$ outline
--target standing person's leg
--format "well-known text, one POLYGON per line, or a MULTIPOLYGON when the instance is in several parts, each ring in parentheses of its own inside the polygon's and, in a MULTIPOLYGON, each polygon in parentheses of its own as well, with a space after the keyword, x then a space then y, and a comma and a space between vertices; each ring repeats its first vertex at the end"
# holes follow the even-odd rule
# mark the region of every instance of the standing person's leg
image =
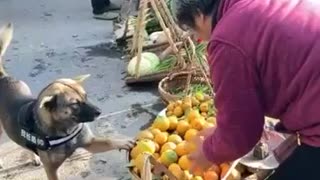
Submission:
POLYGON ((120 8, 120 6, 113 3, 108 0, 91 0, 91 2, 93 10, 94 18, 98 19, 107 20, 112 20, 117 18, 119 13, 115 12, 110 12, 112 11, 119 10, 120 8))
POLYGON ((106 4, 105 5, 106 1, 107 0, 91 0, 92 10, 93 8, 93 14, 103 14, 105 12, 106 4))
POLYGON ((319 176, 320 168, 319 164, 320 158, 320 148, 316 147, 313 147, 303 144, 302 145, 297 147, 297 148, 289 158, 282 163, 277 169, 276 172, 267 180, 319 180, 319 176))

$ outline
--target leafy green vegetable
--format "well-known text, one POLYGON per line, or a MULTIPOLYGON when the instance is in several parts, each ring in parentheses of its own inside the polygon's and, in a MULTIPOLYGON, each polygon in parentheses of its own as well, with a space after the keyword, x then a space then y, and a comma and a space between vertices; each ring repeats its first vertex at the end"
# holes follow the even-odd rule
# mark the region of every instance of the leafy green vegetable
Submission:
MULTIPOLYGON (((199 92, 204 94, 208 94, 212 93, 210 91, 210 87, 208 85, 204 84, 191 84, 190 86, 190 90, 192 94, 195 94, 199 92)), ((185 97, 187 95, 185 91, 185 87, 177 87, 179 88, 175 88, 168 91, 172 94, 174 94, 182 98, 183 97, 185 97)))

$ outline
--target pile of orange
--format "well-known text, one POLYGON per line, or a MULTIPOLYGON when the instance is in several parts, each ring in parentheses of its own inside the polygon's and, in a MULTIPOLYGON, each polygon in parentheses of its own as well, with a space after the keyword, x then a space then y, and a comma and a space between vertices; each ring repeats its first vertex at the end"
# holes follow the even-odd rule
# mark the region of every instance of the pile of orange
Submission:
POLYGON ((144 161, 141 160, 142 153, 148 153, 161 163, 165 165, 178 179, 210 180, 218 179, 225 174, 229 167, 229 164, 223 164, 219 166, 214 166, 204 173, 200 169, 193 174, 190 174, 191 162, 188 158, 189 154, 196 150, 197 148, 193 142, 194 138, 196 138, 199 131, 207 128, 214 127, 216 123, 213 109, 213 99, 198 92, 195 96, 186 97, 182 100, 169 103, 166 110, 166 116, 158 116, 154 121, 151 127, 146 130, 140 132, 137 136, 138 141, 136 146, 131 150, 130 155, 132 166, 134 166, 137 175, 142 169, 144 161))

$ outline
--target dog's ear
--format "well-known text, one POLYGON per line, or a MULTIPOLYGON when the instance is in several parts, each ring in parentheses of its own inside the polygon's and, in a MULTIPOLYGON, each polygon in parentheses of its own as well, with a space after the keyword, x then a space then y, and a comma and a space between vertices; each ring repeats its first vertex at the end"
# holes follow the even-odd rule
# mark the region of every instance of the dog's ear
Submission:
POLYGON ((43 107, 49 110, 55 109, 57 106, 57 97, 59 96, 55 95, 53 96, 47 96, 43 97, 40 103, 40 108, 44 108, 43 107))
POLYGON ((74 78, 72 79, 75 81, 79 84, 84 84, 82 83, 92 75, 89 74, 85 74, 87 75, 81 75, 74 78))
POLYGON ((13 25, 10 23, 8 24, 2 28, 1 27, 0 34, 0 57, 3 56, 12 39, 13 33, 13 25))

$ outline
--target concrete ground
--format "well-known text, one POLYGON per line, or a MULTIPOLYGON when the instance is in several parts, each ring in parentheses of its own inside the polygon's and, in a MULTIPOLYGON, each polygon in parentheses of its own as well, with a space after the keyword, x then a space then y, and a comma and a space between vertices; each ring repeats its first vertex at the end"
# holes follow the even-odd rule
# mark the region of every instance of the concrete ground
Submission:
MULTIPOLYGON (((163 107, 158 98, 156 85, 146 84, 134 87, 127 87, 123 80, 126 67, 125 61, 120 58, 121 54, 117 49, 113 41, 112 22, 93 20, 91 12, 90 1, 68 0, 30 0, 26 1, 16 0, 0 0, 0 25, 9 22, 13 22, 15 28, 14 39, 5 56, 5 67, 10 74, 26 82, 31 88, 35 95, 45 86, 56 78, 75 76, 88 73, 93 76, 85 84, 90 98, 103 109, 103 114, 101 118, 90 125, 97 134, 105 136, 116 136, 123 135, 132 137, 142 128, 146 126, 163 107)), ((126 168, 126 153, 116 151, 93 155, 81 151, 63 164, 59 171, 61 179, 131 179, 126 168)), ((41 180, 46 179, 43 167, 34 167, 27 162, 25 155, 21 154, 21 149, 5 137, 2 137, 0 145, 0 157, 3 162, 0 171, 0 179, 19 180, 41 180)))

